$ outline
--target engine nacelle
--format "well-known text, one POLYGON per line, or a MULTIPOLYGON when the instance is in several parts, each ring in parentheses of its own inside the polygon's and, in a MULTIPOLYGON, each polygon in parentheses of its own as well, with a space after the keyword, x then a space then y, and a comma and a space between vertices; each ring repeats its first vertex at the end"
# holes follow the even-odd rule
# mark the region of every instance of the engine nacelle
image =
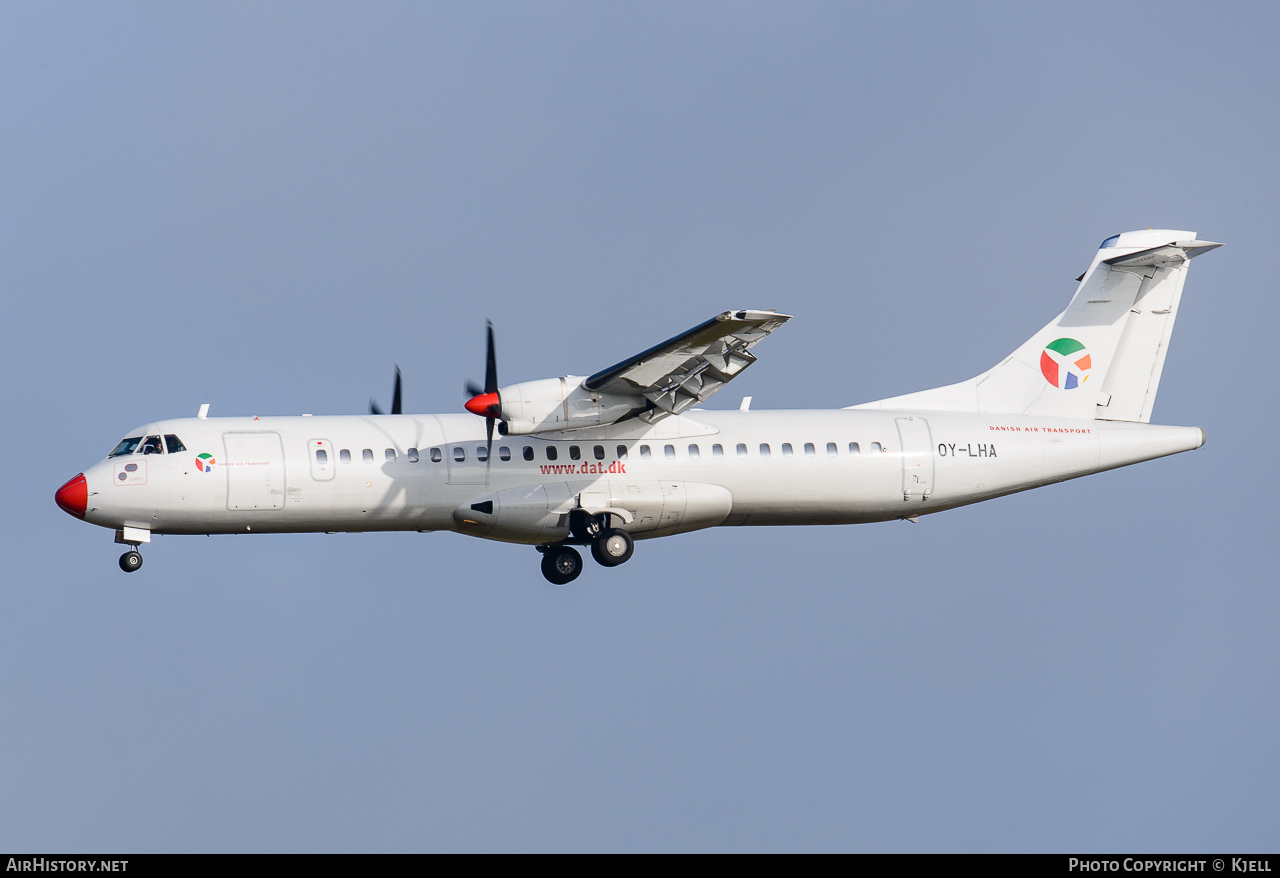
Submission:
POLYGON ((644 398, 589 391, 583 387, 584 377, 567 376, 560 378, 539 380, 510 385, 499 390, 501 405, 501 419, 506 425, 505 432, 510 435, 523 435, 610 424, 633 412, 645 408, 644 398))

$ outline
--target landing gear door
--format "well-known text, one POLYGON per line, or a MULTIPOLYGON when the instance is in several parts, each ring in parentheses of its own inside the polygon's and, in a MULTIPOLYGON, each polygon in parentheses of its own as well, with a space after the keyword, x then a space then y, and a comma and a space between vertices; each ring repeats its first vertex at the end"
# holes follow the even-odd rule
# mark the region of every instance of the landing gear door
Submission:
POLYGON ((926 419, 917 417, 896 418, 896 423, 901 443, 902 452, 903 490, 904 500, 920 499, 925 501, 933 491, 934 463, 931 434, 926 419))

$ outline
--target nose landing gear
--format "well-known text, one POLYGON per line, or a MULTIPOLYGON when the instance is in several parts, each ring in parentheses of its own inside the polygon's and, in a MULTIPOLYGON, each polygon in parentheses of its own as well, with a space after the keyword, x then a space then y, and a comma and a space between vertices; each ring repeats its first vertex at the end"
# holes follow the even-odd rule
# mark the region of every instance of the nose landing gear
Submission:
POLYGON ((121 570, 127 573, 132 573, 140 569, 143 563, 143 558, 138 549, 141 544, 150 541, 150 529, 126 526, 116 531, 115 543, 127 546, 128 550, 119 557, 119 565, 121 570))

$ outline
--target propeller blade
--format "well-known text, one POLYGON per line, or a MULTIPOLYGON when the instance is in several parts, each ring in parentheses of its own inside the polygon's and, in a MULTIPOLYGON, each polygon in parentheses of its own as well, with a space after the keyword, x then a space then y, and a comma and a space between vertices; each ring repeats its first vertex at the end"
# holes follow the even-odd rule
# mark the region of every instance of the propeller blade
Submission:
POLYGON ((501 414, 501 402, 498 390, 495 338, 492 321, 486 321, 486 359, 485 384, 482 388, 469 381, 464 385, 469 398, 465 406, 466 410, 486 419, 486 460, 491 454, 495 421, 501 414))
POLYGON ((371 397, 369 404, 369 413, 375 415, 379 415, 384 414, 380 408, 371 397))
POLYGON ((391 414, 396 415, 402 414, 402 381, 400 368, 397 364, 396 368, 393 399, 391 406, 391 414))
POLYGON ((497 374, 495 342, 493 326, 492 321, 487 321, 487 352, 486 356, 485 393, 495 393, 499 390, 497 374))

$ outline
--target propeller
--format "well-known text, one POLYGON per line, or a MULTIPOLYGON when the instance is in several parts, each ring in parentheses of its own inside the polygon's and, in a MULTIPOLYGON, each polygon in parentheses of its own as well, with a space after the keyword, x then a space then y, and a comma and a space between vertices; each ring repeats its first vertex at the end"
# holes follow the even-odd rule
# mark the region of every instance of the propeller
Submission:
POLYGON ((487 344, 485 382, 483 388, 470 381, 466 381, 465 388, 470 398, 465 404, 466 410, 486 419, 487 456, 491 455, 492 447, 492 439, 495 421, 501 416, 501 401, 498 389, 495 343, 492 321, 487 321, 487 344))
MULTIPOLYGON (((402 414, 402 381, 400 368, 397 364, 395 371, 395 377, 393 397, 390 414, 397 415, 402 414)), ((378 405, 375 400, 371 398, 369 405, 370 414, 380 415, 385 414, 378 405)))

